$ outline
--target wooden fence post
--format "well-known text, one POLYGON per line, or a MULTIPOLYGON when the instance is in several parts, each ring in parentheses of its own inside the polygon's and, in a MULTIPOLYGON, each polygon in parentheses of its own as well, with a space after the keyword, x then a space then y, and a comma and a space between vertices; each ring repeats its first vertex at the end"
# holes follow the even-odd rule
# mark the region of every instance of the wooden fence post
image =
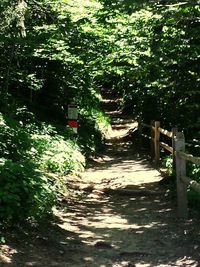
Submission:
POLYGON ((154 144, 155 160, 155 165, 158 166, 160 158, 160 131, 157 129, 160 127, 160 123, 159 121, 155 121, 154 128, 155 126, 154 133, 154 144))
POLYGON ((154 141, 155 133, 153 129, 155 122, 156 121, 151 120, 150 124, 151 128, 150 129, 151 133, 150 131, 151 136, 150 147, 150 151, 151 155, 150 153, 151 158, 152 162, 153 160, 155 156, 154 148, 155 150, 154 145, 154 141))
POLYGON ((138 121, 138 151, 141 151, 142 143, 142 124, 140 118, 138 121))
POLYGON ((184 135, 182 132, 178 132, 177 131, 175 140, 176 158, 176 169, 177 187, 177 191, 178 211, 178 217, 185 219, 186 219, 188 214, 187 199, 187 185, 185 184, 181 178, 186 176, 186 161, 179 156, 178 152, 180 151, 184 151, 185 149, 185 140, 184 135))
POLYGON ((172 149, 173 147, 172 158, 173 160, 172 167, 174 171, 176 168, 176 162, 175 147, 175 143, 176 133, 178 132, 178 128, 177 127, 173 127, 175 128, 172 128, 172 149))

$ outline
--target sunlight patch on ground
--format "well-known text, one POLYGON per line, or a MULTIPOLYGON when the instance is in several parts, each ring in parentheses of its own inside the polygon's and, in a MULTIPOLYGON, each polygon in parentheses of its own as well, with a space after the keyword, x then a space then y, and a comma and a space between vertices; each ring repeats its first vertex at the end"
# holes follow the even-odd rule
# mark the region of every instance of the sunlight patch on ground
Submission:
POLYGON ((89 183, 92 182, 99 183, 99 184, 105 179, 109 180, 113 180, 113 186, 115 183, 124 183, 125 185, 132 184, 139 185, 143 183, 147 183, 158 182, 163 179, 162 178, 159 172, 156 170, 149 169, 144 167, 142 168, 140 164, 135 164, 134 160, 131 165, 127 165, 126 163, 116 164, 104 169, 96 169, 94 175, 94 169, 90 171, 91 170, 87 170, 87 171, 83 176, 84 180, 89 183))
POLYGON ((128 134, 129 131, 133 129, 137 129, 138 125, 138 123, 132 120, 133 121, 131 121, 126 124, 118 125, 118 128, 110 130, 109 133, 110 134, 106 136, 108 140, 113 139, 119 139, 123 137, 128 134))
POLYGON ((0 262, 7 263, 11 263, 12 261, 12 256, 17 253, 18 253, 17 250, 7 245, 3 245, 1 246, 0 247, 0 262))
POLYGON ((154 221, 150 223, 144 223, 140 225, 136 223, 131 223, 126 219, 119 215, 111 213, 106 213, 104 209, 101 214, 95 214, 90 216, 84 217, 84 215, 77 217, 75 212, 73 216, 67 214, 63 217, 61 212, 57 210, 57 216, 62 217, 63 223, 58 225, 63 229, 77 234, 81 238, 84 243, 91 244, 96 240, 100 238, 109 238, 109 231, 114 229, 120 232, 126 230, 132 231, 138 234, 143 234, 145 230, 160 226, 165 224, 162 224, 158 221, 154 221))

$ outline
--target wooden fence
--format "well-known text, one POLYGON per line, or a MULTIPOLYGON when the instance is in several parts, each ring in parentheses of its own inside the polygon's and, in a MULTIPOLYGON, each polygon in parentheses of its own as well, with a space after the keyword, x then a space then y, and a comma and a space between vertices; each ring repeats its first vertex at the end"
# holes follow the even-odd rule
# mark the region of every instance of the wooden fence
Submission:
POLYGON ((195 164, 200 165, 200 157, 195 157, 186 153, 185 152, 185 138, 183 132, 178 132, 177 128, 173 128, 171 132, 160 127, 160 121, 153 121, 150 125, 142 123, 138 123, 138 130, 140 135, 150 139, 151 141, 151 154, 154 159, 155 165, 158 166, 160 159, 160 151, 161 147, 168 151, 172 154, 173 158, 173 165, 176 171, 177 189, 178 214, 180 218, 186 219, 188 215, 188 210, 187 189, 190 186, 194 190, 200 193, 200 184, 186 176, 186 161, 189 161, 195 164), (167 136, 171 140, 170 145, 166 143, 160 141, 161 139, 161 134, 167 136), (144 126, 150 128, 151 136, 143 134, 143 130, 144 126))

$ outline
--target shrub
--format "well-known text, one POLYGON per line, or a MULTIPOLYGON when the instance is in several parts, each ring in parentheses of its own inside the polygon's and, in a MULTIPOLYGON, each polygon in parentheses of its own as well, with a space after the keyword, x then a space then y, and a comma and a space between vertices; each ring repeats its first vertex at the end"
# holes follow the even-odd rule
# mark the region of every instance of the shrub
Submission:
POLYGON ((41 217, 45 212, 45 214, 49 212, 55 200, 55 194, 52 189, 50 184, 45 177, 36 167, 33 163, 26 161, 13 162, 12 160, 1 159, 0 168, 0 219, 7 223, 15 221, 19 221, 30 216, 36 218, 41 217))
POLYGON ((78 140, 79 145, 82 149, 83 153, 87 156, 86 157, 93 153, 98 152, 104 149, 105 147, 105 137, 108 133, 111 127, 110 122, 108 118, 102 111, 97 108, 96 109, 92 108, 94 109, 89 109, 87 110, 83 109, 79 112, 81 112, 80 120, 80 124, 78 140))
POLYGON ((75 141, 69 139, 70 133, 66 133, 65 137, 61 136, 52 125, 36 121, 33 114, 24 108, 17 111, 14 119, 0 114, 0 151, 1 155, 0 164, 0 220, 5 224, 16 222, 29 217, 38 218, 50 213, 52 206, 55 202, 60 189, 64 191, 62 179, 58 179, 55 175, 47 175, 47 172, 52 172, 61 175, 68 173, 78 172, 84 170, 85 159, 79 150, 79 148, 75 141))
POLYGON ((13 161, 17 161, 20 159, 24 159, 27 157, 27 153, 31 147, 30 138, 30 137, 24 130, 18 121, 11 119, 6 116, 3 116, 0 112, 0 151, 1 157, 7 158, 13 160, 13 161))
POLYGON ((79 150, 78 146, 73 141, 69 140, 64 140, 64 138, 58 135, 54 136, 54 137, 46 135, 33 135, 34 148, 36 151, 36 155, 38 162, 40 166, 43 170, 49 171, 63 175, 69 173, 80 172, 84 170, 85 163, 85 159, 79 150))

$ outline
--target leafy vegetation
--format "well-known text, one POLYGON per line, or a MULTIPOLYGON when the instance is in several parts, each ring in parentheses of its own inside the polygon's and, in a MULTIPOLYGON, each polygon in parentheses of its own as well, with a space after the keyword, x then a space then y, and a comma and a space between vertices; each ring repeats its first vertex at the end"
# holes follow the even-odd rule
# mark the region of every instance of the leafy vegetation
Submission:
MULTIPOLYGON (((104 136, 109 126, 109 120, 101 109, 101 90, 107 91, 111 94, 122 96, 122 109, 148 124, 151 119, 162 121, 162 126, 168 128, 176 126, 184 128, 188 140, 200 140, 199 93, 199 17, 200 9, 197 1, 182 2, 176 1, 144 1, 76 0, 33 0, 2 0, 0 4, 1 17, 0 28, 0 131, 1 173, 0 216, 7 221, 17 219, 18 210, 23 217, 35 216, 51 209, 55 198, 52 187, 56 184, 55 180, 46 175, 48 171, 61 175, 83 171, 87 156, 104 148, 104 136), (77 137, 67 127, 67 105, 75 102, 79 107, 79 132, 77 137)), ((189 149, 196 155, 200 155, 196 144, 189 149)), ((193 167, 191 172, 198 173, 198 168, 193 167)))
MULTIPOLYGON (((5 116, 1 115, 0 124, 1 131, 0 140, 1 145, 0 149, 2 157, 0 167, 0 185, 1 183, 0 196, 1 201, 0 210, 0 219, 6 222, 23 219, 27 217, 32 217, 37 218, 46 213, 50 212, 51 208, 54 203, 59 192, 55 193, 54 187, 56 186, 55 178, 47 176, 48 171, 61 175, 82 171, 85 165, 85 159, 80 150, 73 140, 67 140, 62 136, 60 136, 52 126, 45 123, 35 125, 32 117, 30 122, 22 121, 18 122, 5 116)), ((34 116, 29 111, 28 115, 34 116)), ((17 113, 16 116, 22 115, 17 113)), ((23 109, 23 116, 25 118, 23 109)))

